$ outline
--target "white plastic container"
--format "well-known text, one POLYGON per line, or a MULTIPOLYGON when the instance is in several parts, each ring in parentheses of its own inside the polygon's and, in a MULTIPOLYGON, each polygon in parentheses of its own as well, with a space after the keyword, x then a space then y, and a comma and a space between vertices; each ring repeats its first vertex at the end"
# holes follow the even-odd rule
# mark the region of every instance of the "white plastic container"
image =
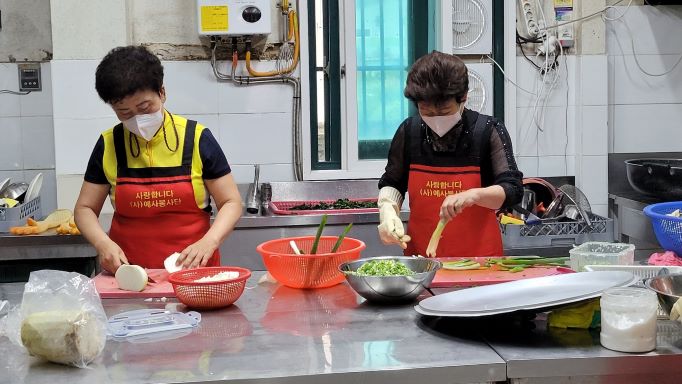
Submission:
MULTIPOLYGON (((668 268, 668 273, 673 274, 682 273, 682 266, 660 266, 638 265, 587 265, 583 267, 586 272, 601 271, 620 271, 631 272, 636 276, 643 280, 657 276, 660 270, 664 268, 668 268)), ((668 319, 668 314, 659 306, 658 313, 658 317, 668 319)), ((640 282, 641 286, 644 285, 640 282)))
POLYGON ((589 265, 634 265, 634 254, 635 246, 631 244, 619 243, 597 242, 587 242, 573 248, 569 252, 571 269, 578 272, 585 271, 584 266, 589 265))
POLYGON ((600 341, 602 346, 612 350, 624 352, 647 352, 656 348, 658 301, 655 293, 646 289, 625 287, 609 289, 602 296, 600 301, 601 311, 601 328, 600 341))

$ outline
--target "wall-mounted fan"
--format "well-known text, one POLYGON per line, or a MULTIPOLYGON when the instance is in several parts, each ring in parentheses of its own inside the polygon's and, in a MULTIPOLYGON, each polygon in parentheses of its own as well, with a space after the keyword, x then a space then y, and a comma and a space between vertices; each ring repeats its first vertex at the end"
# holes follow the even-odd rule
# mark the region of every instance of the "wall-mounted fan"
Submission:
POLYGON ((492 115, 492 87, 493 83, 492 72, 492 64, 488 63, 470 63, 472 64, 467 64, 469 81, 469 89, 466 104, 466 108, 486 114, 492 115))
POLYGON ((441 7, 440 49, 444 52, 458 54, 490 54, 492 50, 492 0, 442 0, 441 7))
POLYGON ((452 6, 452 21, 453 49, 458 50, 467 48, 471 46, 481 39, 487 26, 487 22, 483 6, 479 0, 454 0, 452 6))

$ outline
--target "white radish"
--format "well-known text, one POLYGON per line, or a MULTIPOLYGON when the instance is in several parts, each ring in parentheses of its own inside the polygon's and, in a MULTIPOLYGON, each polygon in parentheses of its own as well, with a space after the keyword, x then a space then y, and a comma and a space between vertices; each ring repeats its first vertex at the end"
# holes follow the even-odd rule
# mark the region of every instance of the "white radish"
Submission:
POLYGON ((53 362, 84 367, 98 356, 104 348, 105 342, 104 332, 96 318, 86 311, 50 311, 31 314, 24 319, 21 325, 21 339, 23 344, 31 354, 53 362))
POLYGON ((182 265, 176 265, 178 257, 182 254, 176 252, 171 255, 165 259, 164 264, 164 266, 168 273, 173 273, 182 270, 182 265))
POLYGON ((212 276, 207 276, 194 280, 196 282, 217 282, 231 280, 235 279, 239 277, 239 272, 233 271, 225 271, 212 276))
POLYGON ((115 277, 120 289, 125 290, 138 292, 142 291, 146 287, 148 280, 148 276, 144 268, 137 265, 122 264, 116 272, 115 277))

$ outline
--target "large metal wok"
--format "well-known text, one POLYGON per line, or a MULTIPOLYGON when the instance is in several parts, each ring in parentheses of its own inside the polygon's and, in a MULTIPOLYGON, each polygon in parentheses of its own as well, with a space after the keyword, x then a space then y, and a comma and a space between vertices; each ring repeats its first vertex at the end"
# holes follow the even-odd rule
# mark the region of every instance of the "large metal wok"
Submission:
POLYGON ((682 199, 682 159, 635 159, 625 161, 628 180, 630 184, 636 191, 666 200, 678 200, 682 199))

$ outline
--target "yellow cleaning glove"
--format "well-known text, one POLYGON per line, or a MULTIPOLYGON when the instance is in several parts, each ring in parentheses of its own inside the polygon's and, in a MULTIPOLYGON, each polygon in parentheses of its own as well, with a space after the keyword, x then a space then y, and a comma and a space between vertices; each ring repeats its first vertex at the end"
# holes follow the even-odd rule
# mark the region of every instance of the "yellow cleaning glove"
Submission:
POLYGON ((559 308, 551 312, 548 317, 548 324, 550 327, 563 328, 577 328, 584 329, 595 328, 600 325, 600 307, 599 298, 584 301, 559 308))

